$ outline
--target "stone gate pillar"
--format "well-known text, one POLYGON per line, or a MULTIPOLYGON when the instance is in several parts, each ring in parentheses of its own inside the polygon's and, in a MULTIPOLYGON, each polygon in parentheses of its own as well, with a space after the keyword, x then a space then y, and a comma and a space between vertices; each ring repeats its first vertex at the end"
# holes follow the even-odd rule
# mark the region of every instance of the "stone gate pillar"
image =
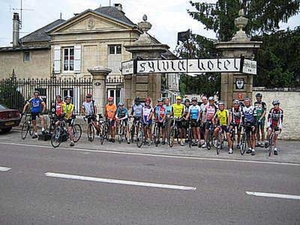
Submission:
POLYGON ((106 91, 106 79, 108 75, 112 70, 111 69, 100 66, 95 66, 97 67, 90 68, 89 67, 88 72, 90 72, 93 78, 93 98, 95 101, 98 113, 104 115, 104 109, 106 101, 107 96, 106 91))
MULTIPOLYGON (((125 75, 124 78, 125 100, 126 107, 130 107, 135 97, 138 96, 143 100, 147 97, 151 97, 152 101, 156 101, 161 95, 161 74, 157 73, 153 74, 149 73, 150 74, 142 75, 137 74, 125 75)), ((147 16, 144 14, 142 22, 138 23, 138 28, 143 31, 138 40, 133 43, 134 44, 124 46, 126 50, 132 53, 132 59, 161 59, 161 54, 166 52, 170 47, 164 44, 159 44, 146 32, 152 28, 151 23, 147 22, 147 16)))
MULTIPOLYGON (((262 42, 258 41, 251 41, 250 39, 242 29, 248 24, 248 19, 244 17, 244 11, 240 9, 239 13, 239 17, 235 19, 235 24, 239 29, 230 42, 220 42, 215 45, 217 49, 221 50, 223 58, 238 58, 243 57, 246 59, 253 59, 255 50, 259 48, 262 42)), ((227 107, 232 107, 232 99, 244 100, 245 97, 252 97, 253 75, 246 74, 240 73, 221 73, 221 98, 225 103, 227 107)))

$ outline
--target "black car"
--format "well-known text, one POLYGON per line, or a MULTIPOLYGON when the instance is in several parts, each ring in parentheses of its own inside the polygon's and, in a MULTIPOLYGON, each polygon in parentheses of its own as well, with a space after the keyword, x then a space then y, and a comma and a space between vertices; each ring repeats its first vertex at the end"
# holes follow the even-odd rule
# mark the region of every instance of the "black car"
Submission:
POLYGON ((9 109, 4 106, 0 104, 0 130, 5 133, 5 132, 9 132, 12 128, 19 125, 21 116, 19 111, 16 109, 9 109))

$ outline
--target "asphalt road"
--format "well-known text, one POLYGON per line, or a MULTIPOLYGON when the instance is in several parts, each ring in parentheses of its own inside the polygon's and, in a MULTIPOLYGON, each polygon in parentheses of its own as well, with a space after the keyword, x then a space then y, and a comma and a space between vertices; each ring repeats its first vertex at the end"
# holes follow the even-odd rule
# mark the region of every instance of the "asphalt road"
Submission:
POLYGON ((0 225, 55 224, 115 224, 179 224, 300 224, 300 160, 296 149, 299 143, 295 142, 291 143, 285 142, 281 144, 283 150, 278 157, 266 157, 266 150, 260 150, 256 156, 240 156, 236 151, 233 155, 229 155, 224 151, 217 157, 213 151, 176 146, 171 149, 161 146, 157 148, 146 146, 139 150, 135 145, 105 143, 102 147, 97 143, 88 143, 85 138, 73 148, 69 147, 67 143, 62 143, 61 147, 53 149, 48 142, 28 139, 21 141, 19 131, 14 131, 9 134, 0 135, 0 225))

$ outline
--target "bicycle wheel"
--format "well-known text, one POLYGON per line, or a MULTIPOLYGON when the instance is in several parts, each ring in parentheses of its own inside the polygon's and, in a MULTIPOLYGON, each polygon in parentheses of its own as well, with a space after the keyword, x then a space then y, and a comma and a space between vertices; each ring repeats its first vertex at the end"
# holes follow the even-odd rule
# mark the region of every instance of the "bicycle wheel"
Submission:
POLYGON ((242 135, 240 147, 240 151, 241 155, 245 155, 244 154, 246 150, 246 133, 243 133, 242 135))
POLYGON ((269 141, 268 152, 269 158, 272 154, 273 145, 272 147, 273 144, 273 134, 271 134, 269 138, 269 141))
POLYGON ((92 124, 88 124, 87 131, 87 133, 88 141, 93 142, 94 140, 95 134, 95 130, 92 124))
POLYGON ((159 133, 158 126, 155 124, 153 132, 153 140, 155 144, 156 147, 158 147, 159 141, 159 133))
POLYGON ((188 138, 189 148, 193 147, 192 146, 192 129, 190 128, 188 128, 188 138))
POLYGON ((137 138, 136 143, 138 148, 142 148, 141 147, 144 143, 144 134, 143 127, 140 125, 138 129, 137 138))
POLYGON ((130 140, 132 144, 134 141, 135 127, 135 126, 133 123, 130 130, 130 138, 132 140, 130 140))
POLYGON ((75 143, 79 141, 81 137, 82 133, 82 129, 80 125, 78 124, 74 124, 72 130, 73 128, 73 135, 74 141, 75 143))
POLYGON ((22 126, 21 135, 21 137, 23 140, 26 139, 28 133, 30 128, 28 123, 29 122, 25 121, 22 126))
POLYGON ((118 128, 118 141, 121 145, 122 140, 123 142, 123 138, 124 132, 123 125, 120 125, 118 128))
POLYGON ((169 133, 169 139, 168 137, 169 141, 169 146, 172 147, 173 147, 175 138, 176 132, 174 127, 172 127, 169 133))
POLYGON ((62 141, 62 137, 63 131, 61 127, 57 127, 53 132, 52 136, 51 137, 51 145, 55 148, 59 147, 59 145, 60 145, 62 141))

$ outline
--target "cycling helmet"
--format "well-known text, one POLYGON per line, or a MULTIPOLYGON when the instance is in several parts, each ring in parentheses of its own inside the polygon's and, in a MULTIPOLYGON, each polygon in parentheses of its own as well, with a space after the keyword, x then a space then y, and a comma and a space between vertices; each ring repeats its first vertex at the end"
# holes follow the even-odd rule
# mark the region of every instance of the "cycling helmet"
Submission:
POLYGON ((218 102, 218 105, 224 105, 226 104, 222 101, 218 102))
POLYGON ((252 100, 248 97, 247 97, 243 100, 246 101, 250 101, 252 100))
POLYGON ((86 98, 91 98, 92 96, 91 92, 90 94, 89 92, 86 96, 86 98))
POLYGON ((191 101, 192 100, 193 101, 197 101, 197 98, 196 97, 192 97, 191 101))
POLYGON ((39 96, 40 94, 40 93, 37 89, 36 91, 35 89, 34 94, 37 93, 39 96))
POLYGON ((160 98, 156 101, 159 102, 163 102, 163 100, 164 99, 160 98))
POLYGON ((185 102, 190 102, 190 100, 189 99, 185 99, 185 102))
POLYGON ((108 102, 113 102, 114 98, 112 97, 108 97, 108 102))
POLYGON ((234 106, 235 104, 239 105, 240 104, 239 100, 234 100, 233 102, 234 106))
POLYGON ((119 102, 118 105, 119 106, 124 106, 124 103, 123 102, 119 102))
POLYGON ((69 95, 68 95, 64 97, 65 101, 66 99, 70 99, 73 98, 69 95))
POLYGON ((257 97, 262 97, 262 94, 261 93, 257 93, 256 96, 257 97))
POLYGON ((272 105, 279 105, 280 103, 280 101, 276 99, 277 100, 273 100, 272 103, 272 105))
POLYGON ((147 102, 151 103, 151 97, 150 99, 149 97, 145 99, 145 102, 147 102))
POLYGON ((207 99, 210 101, 214 101, 214 96, 213 98, 212 96, 207 99))
POLYGON ((181 96, 177 96, 176 99, 177 100, 181 100, 182 99, 181 96))
POLYGON ((140 101, 140 97, 137 96, 134 101, 140 101))

